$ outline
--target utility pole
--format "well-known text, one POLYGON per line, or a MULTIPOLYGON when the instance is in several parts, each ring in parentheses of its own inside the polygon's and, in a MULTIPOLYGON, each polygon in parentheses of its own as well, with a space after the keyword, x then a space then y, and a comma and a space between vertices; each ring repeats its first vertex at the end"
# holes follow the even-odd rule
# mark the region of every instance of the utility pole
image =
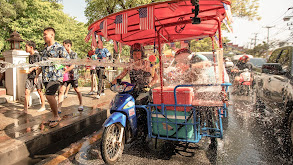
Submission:
POLYGON ((254 33, 255 37, 254 38, 254 48, 256 45, 257 37, 258 33, 254 33))
POLYGON ((289 28, 287 29, 292 30, 293 30, 292 26, 293 28, 293 22, 290 23, 287 23, 287 25, 289 28))
POLYGON ((253 41, 254 38, 251 38, 251 42, 250 43, 249 48, 252 49, 253 41))
POLYGON ((266 26, 262 28, 267 28, 268 29, 267 40, 267 44, 269 44, 269 32, 270 28, 276 27, 274 26, 266 26))

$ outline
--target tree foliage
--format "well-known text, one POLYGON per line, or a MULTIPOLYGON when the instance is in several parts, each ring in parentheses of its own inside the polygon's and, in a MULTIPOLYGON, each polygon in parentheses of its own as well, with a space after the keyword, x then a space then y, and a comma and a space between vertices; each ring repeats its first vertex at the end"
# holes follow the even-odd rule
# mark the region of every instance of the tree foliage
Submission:
POLYGON ((261 43, 263 44, 259 44, 252 49, 248 49, 246 52, 247 54, 251 54, 257 57, 265 57, 266 54, 269 49, 270 45, 265 42, 261 43))
MULTIPOLYGON (((1 8, 0 28, 3 29, 0 33, 0 50, 3 51, 9 49, 9 43, 4 40, 8 38, 10 33, 15 30, 20 33, 21 37, 25 40, 31 40, 36 42, 38 50, 42 50, 44 44, 43 35, 43 29, 46 27, 53 27, 56 31, 56 40, 60 43, 66 39, 71 39, 73 43, 73 50, 77 52, 80 57, 86 56, 86 53, 90 46, 83 41, 87 33, 87 28, 84 23, 81 23, 77 21, 63 12, 63 5, 59 4, 57 0, 9 0, 11 1, 0 0, 1 2, 0 8, 1 8)), ((21 47, 24 48, 24 42, 21 47)))
POLYGON ((260 0, 231 0, 231 9, 234 17, 246 18, 251 21, 255 19, 259 20, 262 18, 258 15, 259 1, 260 0))

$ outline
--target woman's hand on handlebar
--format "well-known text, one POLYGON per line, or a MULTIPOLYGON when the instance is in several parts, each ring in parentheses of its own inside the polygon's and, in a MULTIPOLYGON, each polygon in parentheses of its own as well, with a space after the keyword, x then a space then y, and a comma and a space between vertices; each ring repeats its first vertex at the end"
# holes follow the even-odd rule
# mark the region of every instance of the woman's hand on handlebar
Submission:
POLYGON ((143 89, 145 92, 149 92, 151 88, 149 85, 145 85, 143 89))

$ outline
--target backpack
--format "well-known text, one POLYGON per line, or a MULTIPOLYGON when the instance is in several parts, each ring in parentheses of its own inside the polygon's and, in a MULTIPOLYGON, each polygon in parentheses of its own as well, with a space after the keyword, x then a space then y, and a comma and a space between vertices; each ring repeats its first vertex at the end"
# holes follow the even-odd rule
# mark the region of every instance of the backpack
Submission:
POLYGON ((101 58, 105 57, 108 59, 111 59, 111 54, 108 50, 107 48, 102 48, 104 49, 97 49, 95 52, 96 55, 97 53, 97 58, 99 59, 103 59, 101 58))
POLYGON ((102 51, 102 53, 105 53, 107 58, 107 59, 111 60, 111 54, 108 50, 107 48, 103 48, 102 51))

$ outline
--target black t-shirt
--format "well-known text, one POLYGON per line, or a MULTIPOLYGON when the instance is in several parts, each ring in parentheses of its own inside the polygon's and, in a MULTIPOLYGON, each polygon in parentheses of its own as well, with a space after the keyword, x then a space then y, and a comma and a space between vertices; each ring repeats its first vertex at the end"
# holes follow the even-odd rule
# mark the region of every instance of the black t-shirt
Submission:
POLYGON ((239 68, 237 69, 244 70, 246 68, 250 70, 251 72, 252 68, 252 64, 248 62, 247 63, 239 62, 235 65, 239 68))
MULTIPOLYGON (((41 57, 40 57, 39 53, 35 52, 35 54, 29 56, 29 64, 35 64, 33 63, 39 62, 41 57)), ((28 78, 30 79, 34 79, 36 76, 36 70, 32 71, 32 72, 28 74, 28 78)))
POLYGON ((130 77, 131 83, 136 85, 136 89, 137 88, 140 90, 150 83, 152 76, 151 78, 151 73, 140 69, 138 70, 133 70, 135 69, 131 70, 130 71, 130 77))

